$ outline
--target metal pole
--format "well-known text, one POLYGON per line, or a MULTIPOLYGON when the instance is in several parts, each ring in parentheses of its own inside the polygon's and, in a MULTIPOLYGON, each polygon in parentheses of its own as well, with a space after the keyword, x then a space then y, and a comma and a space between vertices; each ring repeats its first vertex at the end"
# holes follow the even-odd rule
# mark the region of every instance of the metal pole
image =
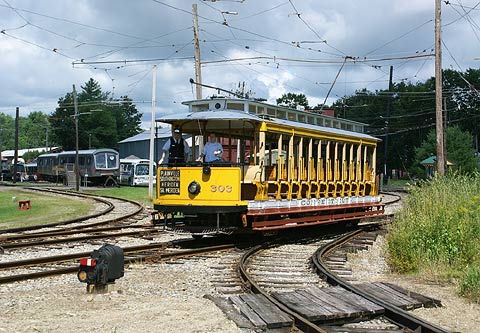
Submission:
MULTIPOLYGON (((201 73, 200 52, 199 39, 198 24, 198 20, 197 5, 192 3, 193 22, 194 40, 194 46, 195 52, 194 56, 195 60, 195 70, 196 82, 200 84, 202 83, 201 77, 201 73)), ((201 85, 196 84, 196 99, 202 99, 202 89, 201 85)))
POLYGON ((15 127, 14 156, 14 166, 13 170, 12 179, 13 183, 16 183, 16 175, 18 168, 18 149, 19 141, 18 137, 19 127, 19 107, 16 107, 15 127))
POLYGON ((79 151, 78 136, 78 111, 77 96, 76 91, 75 84, 73 84, 73 89, 74 109, 75 129, 75 144, 76 148, 75 161, 75 171, 74 169, 76 180, 76 185, 75 187, 76 191, 79 191, 80 180, 78 166, 79 166, 78 149, 79 151))
POLYGON ((443 176, 445 173, 445 153, 443 125, 442 106, 442 66, 441 31, 441 0, 435 0, 435 7, 436 11, 435 16, 435 80, 436 102, 436 133, 437 155, 437 169, 438 175, 443 176))
POLYGON ((151 116, 150 137, 150 141, 149 164, 149 188, 148 186, 149 200, 152 201, 153 199, 153 165, 154 153, 155 119, 155 113, 156 91, 156 81, 157 67, 155 64, 153 68, 152 87, 152 109, 151 116))

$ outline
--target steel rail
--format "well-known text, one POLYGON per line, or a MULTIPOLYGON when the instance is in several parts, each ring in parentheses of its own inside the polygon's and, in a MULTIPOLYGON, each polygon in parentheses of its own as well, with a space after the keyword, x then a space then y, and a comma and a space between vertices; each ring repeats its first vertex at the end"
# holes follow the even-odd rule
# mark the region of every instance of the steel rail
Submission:
POLYGON ((370 294, 359 289, 340 278, 329 270, 323 259, 336 248, 343 244, 348 242, 352 238, 364 231, 360 229, 347 234, 344 236, 319 248, 314 255, 312 259, 317 271, 317 274, 325 278, 327 282, 333 285, 338 285, 380 306, 384 307, 385 311, 384 315, 397 325, 404 327, 416 332, 429 333, 452 333, 450 331, 421 319, 406 311, 396 306, 382 300, 370 294))
POLYGON ((85 240, 89 240, 107 238, 113 238, 129 236, 139 236, 143 234, 151 233, 154 231, 160 233, 164 231, 158 229, 156 230, 141 230, 121 232, 117 233, 101 234, 90 235, 73 237, 65 238, 47 239, 38 241, 22 242, 18 242, 7 244, 1 244, 2 249, 15 249, 36 246, 56 244, 63 243, 76 242, 85 240))
MULTIPOLYGON (((79 233, 79 231, 67 228, 57 231, 48 231, 25 234, 14 235, 1 237, 0 236, 0 241, 3 242, 32 239, 44 237, 48 237, 65 236, 79 233)), ((97 228, 90 228, 82 229, 80 233, 90 233, 119 230, 129 228, 133 229, 140 228, 147 228, 156 229, 152 226, 140 225, 129 225, 125 226, 113 226, 97 228)))
POLYGON ((115 209, 115 205, 101 197, 127 202, 137 206, 137 209, 119 218, 115 218, 93 223, 90 223, 86 225, 70 227, 69 230, 74 230, 103 225, 120 221, 120 220, 129 218, 140 213, 145 208, 140 203, 128 199, 116 198, 109 196, 102 196, 87 194, 81 194, 77 192, 56 190, 48 189, 26 188, 30 190, 47 192, 80 197, 89 198, 107 205, 107 208, 99 212, 76 218, 53 223, 42 224, 33 226, 4 229, 0 230, 0 234, 19 232, 34 230, 76 223, 108 214, 110 212, 115 209))
POLYGON ((249 257, 261 249, 264 249, 269 245, 265 244, 256 246, 246 252, 242 257, 240 261, 239 268, 239 272, 244 284, 248 286, 250 290, 257 294, 261 294, 265 297, 272 303, 284 312, 294 318, 295 326, 306 332, 328 333, 327 332, 313 323, 308 320, 297 313, 293 311, 281 303, 264 291, 261 288, 258 284, 256 284, 247 272, 246 266, 246 262, 249 257))
MULTIPOLYGON (((163 244, 156 244, 158 248, 150 246, 144 246, 144 250, 139 246, 124 248, 124 254, 127 255, 125 259, 126 263, 144 262, 150 260, 154 261, 175 258, 186 257, 199 254, 220 251, 235 248, 235 244, 225 244, 194 249, 183 250, 175 252, 152 253, 142 254, 141 252, 154 249, 161 250, 166 248, 168 243, 163 244), (127 256, 140 253, 139 255, 129 257, 127 256)), ((28 280, 44 277, 78 272, 79 267, 77 262, 76 265, 72 266, 30 273, 19 274, 0 277, 0 284, 5 284, 13 282, 28 280)), ((76 257, 72 255, 68 260, 66 256, 56 256, 61 257, 59 261, 53 261, 55 257, 49 257, 52 261, 41 263, 61 263, 70 260, 79 259, 90 255, 92 252, 86 252, 82 253, 78 253, 76 257)))

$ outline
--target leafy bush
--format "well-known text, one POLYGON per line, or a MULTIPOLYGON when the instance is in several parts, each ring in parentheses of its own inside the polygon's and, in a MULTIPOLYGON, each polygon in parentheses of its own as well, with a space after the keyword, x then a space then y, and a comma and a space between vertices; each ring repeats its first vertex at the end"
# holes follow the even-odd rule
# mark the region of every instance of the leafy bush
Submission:
MULTIPOLYGON (((462 277, 468 265, 480 265, 480 174, 469 176, 456 174, 448 177, 437 177, 427 181, 421 182, 419 186, 412 187, 403 209, 396 217, 387 239, 387 250, 389 254, 389 265, 398 272, 414 272, 439 278, 462 277)), ((480 285, 480 276, 477 281, 480 285)))
POLYGON ((460 295, 464 296, 470 299, 475 302, 480 303, 480 265, 473 265, 468 267, 464 276, 460 283, 460 292, 459 290, 460 295))

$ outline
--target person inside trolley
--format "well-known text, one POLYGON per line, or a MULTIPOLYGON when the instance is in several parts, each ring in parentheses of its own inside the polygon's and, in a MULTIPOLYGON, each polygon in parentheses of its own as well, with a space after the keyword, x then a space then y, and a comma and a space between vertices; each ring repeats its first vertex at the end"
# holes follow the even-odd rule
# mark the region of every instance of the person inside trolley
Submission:
POLYGON ((180 130, 177 127, 173 132, 172 137, 166 141, 162 149, 162 155, 158 163, 163 164, 166 155, 168 152, 168 164, 176 165, 179 164, 185 164, 188 159, 190 151, 190 147, 186 141, 182 137, 180 130))
POLYGON ((222 161, 223 149, 222 145, 217 140, 215 133, 210 133, 209 138, 208 136, 208 141, 205 145, 202 150, 202 152, 197 160, 198 161, 202 161, 202 160, 206 163, 213 163, 222 161))

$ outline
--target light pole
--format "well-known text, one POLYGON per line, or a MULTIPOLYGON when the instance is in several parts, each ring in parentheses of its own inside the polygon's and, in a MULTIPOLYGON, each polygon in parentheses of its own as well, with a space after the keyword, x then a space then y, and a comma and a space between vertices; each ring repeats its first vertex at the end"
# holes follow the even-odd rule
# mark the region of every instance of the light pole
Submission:
POLYGON ((75 85, 73 85, 73 90, 74 108, 75 128, 75 144, 76 148, 75 161, 75 170, 76 184, 76 188, 75 186, 76 191, 79 191, 80 180, 79 175, 78 164, 79 166, 78 149, 78 115, 79 117, 78 111, 77 96, 76 92, 75 85))

